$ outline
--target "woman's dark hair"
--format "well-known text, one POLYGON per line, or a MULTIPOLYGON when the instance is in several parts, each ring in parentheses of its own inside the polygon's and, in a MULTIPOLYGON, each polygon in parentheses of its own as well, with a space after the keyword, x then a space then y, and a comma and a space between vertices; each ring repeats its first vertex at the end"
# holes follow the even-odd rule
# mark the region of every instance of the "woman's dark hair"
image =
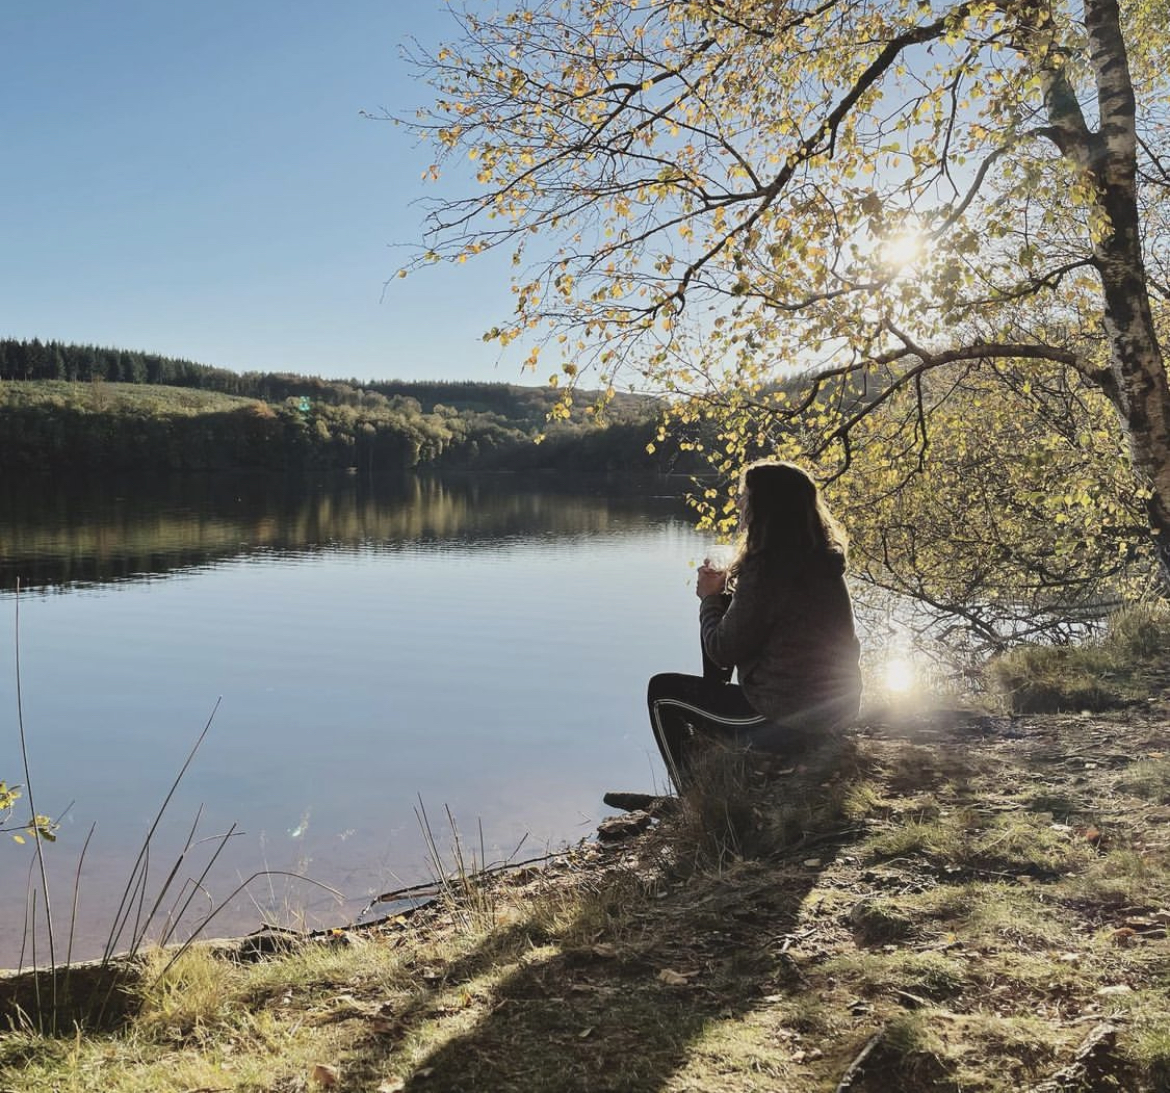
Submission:
POLYGON ((846 554, 847 540, 844 532, 828 510, 814 481, 804 470, 792 463, 772 460, 764 460, 746 466, 740 480, 742 544, 732 569, 737 569, 748 556, 763 553, 794 560, 802 556, 826 553, 846 554))

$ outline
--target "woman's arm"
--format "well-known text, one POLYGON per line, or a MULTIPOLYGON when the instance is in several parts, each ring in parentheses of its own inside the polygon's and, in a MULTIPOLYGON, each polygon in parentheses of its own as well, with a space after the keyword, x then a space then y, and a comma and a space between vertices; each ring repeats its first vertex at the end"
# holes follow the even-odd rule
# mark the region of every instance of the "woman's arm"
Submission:
POLYGON ((778 590, 767 581, 762 560, 757 558, 748 558, 737 574, 734 593, 729 604, 725 596, 714 594, 703 597, 700 609, 700 625, 703 646, 710 658, 718 665, 728 667, 738 664, 760 649, 769 635, 779 603, 778 590))

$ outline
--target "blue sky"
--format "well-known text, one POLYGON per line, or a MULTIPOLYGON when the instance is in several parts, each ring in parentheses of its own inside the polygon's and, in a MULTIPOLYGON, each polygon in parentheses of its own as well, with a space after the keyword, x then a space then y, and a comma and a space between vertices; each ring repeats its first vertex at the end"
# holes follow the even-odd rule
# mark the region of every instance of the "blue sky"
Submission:
POLYGON ((497 363, 498 350, 481 342, 481 333, 511 311, 511 296, 500 270, 482 266, 430 270, 382 288, 404 259, 394 245, 418 240, 422 212, 415 202, 429 192, 420 177, 432 157, 403 128, 361 118, 361 110, 408 113, 428 95, 399 58, 398 45, 410 35, 432 44, 453 31, 441 0, 164 0, 50 0, 40 3, 0 0, 0 34, 5 58, 0 70, 0 336, 91 343, 154 351, 239 370, 289 370, 333 377, 521 380, 520 354, 497 363))

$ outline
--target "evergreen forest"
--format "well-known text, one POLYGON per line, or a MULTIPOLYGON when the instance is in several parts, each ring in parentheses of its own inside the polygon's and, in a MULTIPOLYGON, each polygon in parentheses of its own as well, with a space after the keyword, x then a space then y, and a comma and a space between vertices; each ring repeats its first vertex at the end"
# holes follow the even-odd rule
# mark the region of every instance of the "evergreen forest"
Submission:
POLYGON ((289 373, 237 372, 151 353, 52 341, 0 339, 0 459, 8 471, 215 471, 232 470, 305 471, 354 469, 371 473, 423 468, 517 470, 686 471, 694 461, 677 444, 657 442, 659 406, 653 398, 580 392, 566 416, 559 408, 564 394, 544 387, 478 382, 335 381, 289 373))

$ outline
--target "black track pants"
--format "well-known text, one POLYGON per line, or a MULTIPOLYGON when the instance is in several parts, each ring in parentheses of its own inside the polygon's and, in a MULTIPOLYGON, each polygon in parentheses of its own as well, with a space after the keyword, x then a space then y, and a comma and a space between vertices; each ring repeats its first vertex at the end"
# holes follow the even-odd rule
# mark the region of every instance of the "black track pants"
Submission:
POLYGON ((656 741, 676 790, 680 791, 686 785, 688 772, 696 751, 704 738, 728 743, 749 742, 752 728, 765 725, 766 720, 751 707, 739 686, 721 680, 677 673, 666 673, 652 676, 648 688, 648 703, 651 722, 656 741))

